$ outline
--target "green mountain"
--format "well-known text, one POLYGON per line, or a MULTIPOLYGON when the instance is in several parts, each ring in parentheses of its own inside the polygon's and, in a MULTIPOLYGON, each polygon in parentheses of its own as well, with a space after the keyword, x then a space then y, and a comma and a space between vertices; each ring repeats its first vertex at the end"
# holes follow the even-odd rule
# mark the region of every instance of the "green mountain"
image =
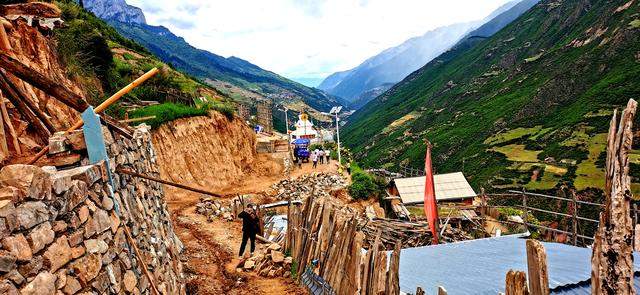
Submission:
POLYGON ((228 95, 237 100, 253 103, 256 98, 266 98, 278 103, 293 104, 301 101, 312 108, 319 111, 328 111, 331 107, 345 103, 337 98, 315 88, 308 87, 261 68, 247 61, 234 56, 227 58, 208 51, 199 49, 194 47, 165 27, 148 25, 142 11, 138 8, 127 4, 125 0, 84 0, 85 7, 110 24, 122 35, 139 43, 162 60, 189 74, 198 78, 213 86, 219 91, 228 95))
MULTIPOLYGON (((640 98, 640 5, 631 1, 545 0, 536 5, 490 38, 470 42, 438 57, 356 112, 340 135, 364 166, 395 168, 400 165, 422 167, 426 138, 434 145, 434 165, 437 172, 463 171, 476 188, 483 187, 494 190, 525 187, 530 190, 548 190, 565 181, 580 190, 603 187, 605 135, 613 109, 626 103, 629 98, 640 98)), ((640 155, 632 154, 634 182, 638 182, 640 155)), ((634 191, 640 187, 634 183, 634 191)))

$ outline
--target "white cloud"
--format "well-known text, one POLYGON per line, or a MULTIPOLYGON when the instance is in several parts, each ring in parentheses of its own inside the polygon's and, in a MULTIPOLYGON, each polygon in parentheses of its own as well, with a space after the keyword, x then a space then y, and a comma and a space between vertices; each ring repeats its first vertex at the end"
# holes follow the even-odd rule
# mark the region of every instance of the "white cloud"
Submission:
POLYGON ((142 8, 149 24, 166 26, 176 34, 183 37, 194 46, 225 56, 237 56, 262 67, 288 77, 305 77, 312 78, 323 77, 336 71, 349 69, 385 49, 399 44, 411 37, 417 36, 437 27, 454 23, 470 21, 483 18, 509 0, 232 0, 127 0, 128 3, 142 8))

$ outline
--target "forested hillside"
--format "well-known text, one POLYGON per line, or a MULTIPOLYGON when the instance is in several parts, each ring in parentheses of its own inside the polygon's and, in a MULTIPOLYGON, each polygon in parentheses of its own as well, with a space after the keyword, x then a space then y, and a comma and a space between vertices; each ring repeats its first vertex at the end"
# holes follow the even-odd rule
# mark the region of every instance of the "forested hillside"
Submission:
MULTIPOLYGON (((421 167, 424 156, 426 138, 434 144, 435 169, 439 172, 464 171, 474 186, 497 189, 523 187, 533 190, 550 189, 565 181, 579 190, 603 186, 603 173, 605 134, 613 109, 622 105, 630 98, 640 98, 640 5, 635 1, 544 0, 492 37, 442 55, 411 75, 354 114, 341 136, 365 165, 392 167, 404 164, 421 167)), ((637 183, 639 155, 633 154, 632 176, 637 183)))

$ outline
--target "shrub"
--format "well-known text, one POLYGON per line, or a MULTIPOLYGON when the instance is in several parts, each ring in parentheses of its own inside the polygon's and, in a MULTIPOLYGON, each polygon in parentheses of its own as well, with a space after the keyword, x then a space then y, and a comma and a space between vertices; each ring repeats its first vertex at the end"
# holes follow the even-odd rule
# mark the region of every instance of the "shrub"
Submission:
POLYGON ((351 178, 352 183, 348 189, 349 193, 353 199, 368 199, 373 196, 379 197, 383 195, 385 187, 384 181, 380 181, 373 176, 359 168, 357 165, 352 165, 352 169, 351 178))

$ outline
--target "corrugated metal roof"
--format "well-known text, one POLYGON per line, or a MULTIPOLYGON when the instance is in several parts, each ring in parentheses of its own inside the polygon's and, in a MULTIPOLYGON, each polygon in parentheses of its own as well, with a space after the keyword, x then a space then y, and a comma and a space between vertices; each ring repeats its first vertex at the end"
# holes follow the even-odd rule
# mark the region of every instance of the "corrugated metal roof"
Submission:
MULTIPOLYGON (((509 269, 527 271, 526 258, 526 239, 521 239, 522 235, 515 235, 496 238, 480 239, 448 244, 403 249, 400 258, 400 286, 403 293, 415 293, 417 286, 421 286, 427 293, 433 293, 438 286, 442 286, 447 290, 449 295, 468 294, 496 294, 504 291, 505 275, 509 269)), ((549 275, 549 283, 551 289, 572 285, 589 280, 591 275, 591 249, 576 247, 568 245, 555 243, 543 243, 546 249, 549 275)), ((581 294, 577 287, 578 293, 560 293, 563 294, 581 294)), ((636 270, 640 268, 636 259, 636 270)))
MULTIPOLYGON (((454 173, 440 174, 434 175, 434 181, 436 200, 452 200, 477 196, 464 176, 462 172, 456 172, 454 173)), ((424 199, 424 188, 426 179, 424 175, 420 177, 404 178, 393 179, 404 204, 418 203, 422 203, 424 199)))

